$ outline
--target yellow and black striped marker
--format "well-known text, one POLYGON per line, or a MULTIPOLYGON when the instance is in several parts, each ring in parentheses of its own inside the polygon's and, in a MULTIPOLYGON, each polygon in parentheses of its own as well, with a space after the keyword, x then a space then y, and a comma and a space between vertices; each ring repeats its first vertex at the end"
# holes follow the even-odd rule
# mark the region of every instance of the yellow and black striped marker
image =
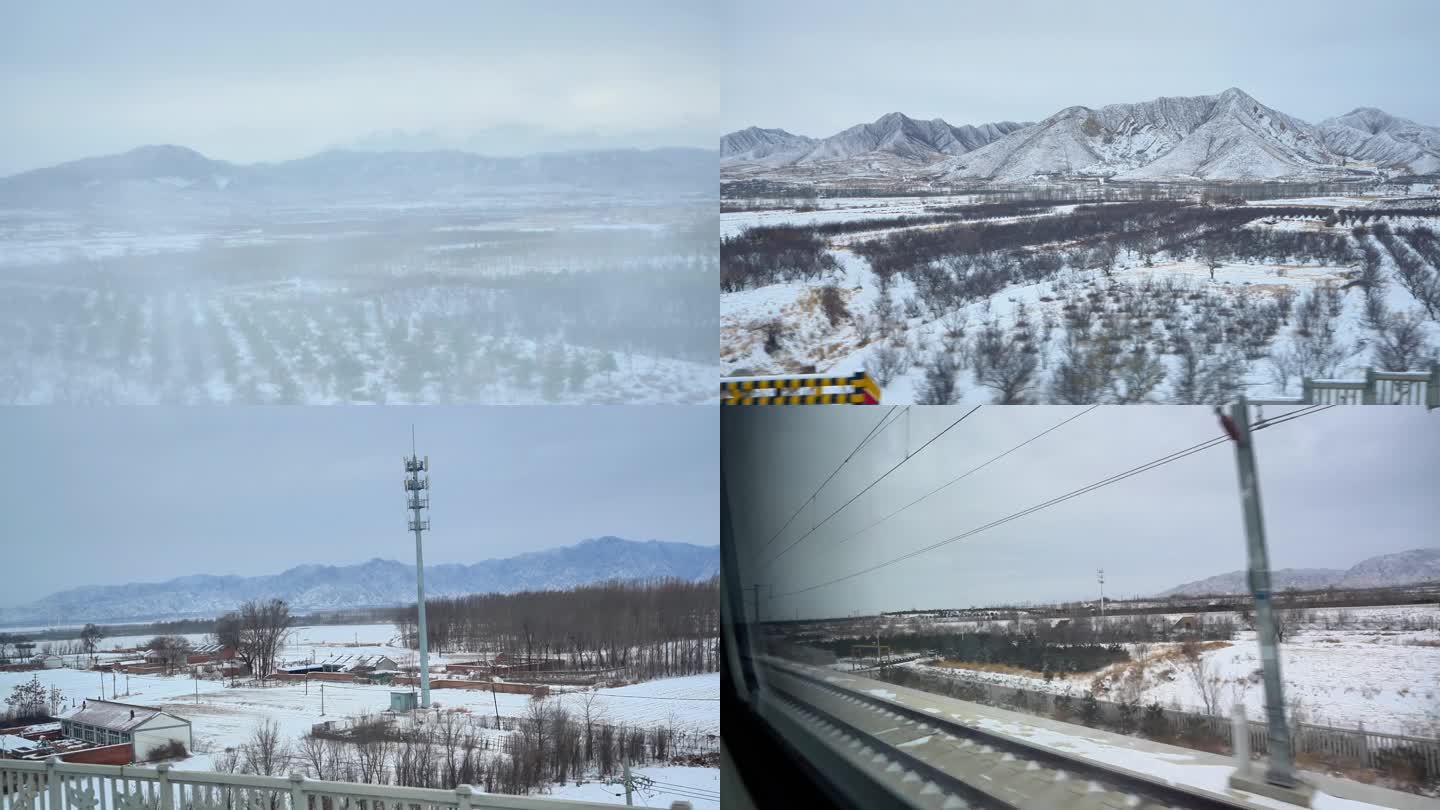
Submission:
POLYGON ((880 388, 864 371, 848 376, 799 375, 791 377, 731 380, 721 382, 722 404, 748 406, 842 404, 866 405, 880 403, 880 388), (849 392, 819 393, 823 388, 849 388, 849 392), (787 394, 783 392, 810 389, 808 394, 787 394))

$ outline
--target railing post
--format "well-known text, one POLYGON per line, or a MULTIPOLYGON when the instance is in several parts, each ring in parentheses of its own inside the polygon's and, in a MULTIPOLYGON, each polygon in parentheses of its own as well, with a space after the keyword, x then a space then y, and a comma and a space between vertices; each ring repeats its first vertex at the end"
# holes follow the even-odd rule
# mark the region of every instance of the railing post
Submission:
POLYGON ((1368 768, 1371 766, 1368 740, 1368 736, 1365 731, 1363 721, 1360 721, 1358 727, 1359 746, 1360 759, 1362 767, 1368 768))
POLYGON ((173 798, 171 794, 171 787, 168 774, 171 767, 170 763, 160 763, 156 768, 158 775, 159 810, 172 810, 173 802, 173 798))
POLYGON ((1427 383, 1427 408, 1431 409, 1440 408, 1440 361, 1432 365, 1430 377, 1427 383))
POLYGON ((1250 756, 1250 727, 1244 704, 1238 701, 1233 705, 1232 714, 1232 748, 1236 763, 1237 770, 1243 773, 1249 773, 1252 764, 1250 756))
POLYGON ((46 780, 49 791, 49 805, 48 810, 60 810, 64 807, 61 781, 62 777, 56 768, 61 761, 60 755, 52 755, 46 759, 46 780))
POLYGON ((1306 377, 1302 379, 1302 403, 1308 405, 1315 404, 1313 400, 1313 386, 1310 378, 1306 377))
POLYGON ((292 771, 289 776, 291 784, 290 790, 291 802, 291 810, 307 810, 307 804, 304 785, 305 777, 299 772, 292 771))
POLYGON ((1372 405, 1377 403, 1377 390, 1378 384, 1376 378, 1374 367, 1367 367, 1366 371, 1365 382, 1366 386, 1362 394, 1362 404, 1372 405))
POLYGON ((458 810, 471 810, 473 790, 471 786, 467 784, 460 784, 456 788, 458 810))

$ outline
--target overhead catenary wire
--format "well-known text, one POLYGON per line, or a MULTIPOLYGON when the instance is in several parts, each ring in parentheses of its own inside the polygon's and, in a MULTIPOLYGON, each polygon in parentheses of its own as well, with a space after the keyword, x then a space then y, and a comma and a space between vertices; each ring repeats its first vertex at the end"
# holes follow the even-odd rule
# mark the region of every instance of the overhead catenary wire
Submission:
POLYGON ((910 452, 907 447, 905 457, 853 496, 843 504, 813 526, 811 530, 795 540, 761 566, 769 566, 816 532, 822 526, 849 506, 900 467, 921 453, 929 446, 982 407, 977 405, 952 422, 914 451, 910 452))
POLYGON ((903 511, 912 507, 965 478, 1088 413, 1100 406, 1094 405, 1076 414, 1016 445, 983 463, 954 478, 874 522, 840 540, 836 545, 840 545, 865 533, 903 511))
MULTIPOLYGON (((879 570, 1029 515, 1039 511, 1200 452, 1231 440, 1226 434, 1175 452, 1032 506, 991 522, 855 572, 804 588, 780 594, 779 598, 799 595, 842 582, 879 570)), ((1334 405, 1315 405, 1304 409, 1257 423, 1251 428, 1251 433, 1327 409, 1334 405)))
POLYGON ((800 513, 839 472, 869 441, 880 430, 889 416, 895 412, 897 406, 892 406, 888 411, 884 413, 858 445, 850 452, 821 484, 816 489, 815 493, 803 500, 785 523, 756 553, 761 553, 783 533, 800 513))

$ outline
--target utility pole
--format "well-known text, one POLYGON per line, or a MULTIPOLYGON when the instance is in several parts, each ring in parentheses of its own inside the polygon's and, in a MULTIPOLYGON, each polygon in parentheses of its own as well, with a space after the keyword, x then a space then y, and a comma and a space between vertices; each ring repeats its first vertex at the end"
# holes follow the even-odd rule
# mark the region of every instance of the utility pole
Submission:
POLYGON ((99 672, 100 678, 100 698, 103 702, 104 699, 103 682, 103 671, 99 672))
POLYGON ((752 601, 754 608, 755 623, 758 625, 761 620, 761 616, 759 602, 759 596, 761 585, 754 584, 749 586, 745 586, 742 590, 748 590, 752 591, 752 601))
POLYGON ((1102 628, 1105 623, 1105 602, 1103 584, 1104 586, 1104 573, 1103 568, 1097 570, 1097 576, 1100 589, 1100 613, 1102 628))
POLYGON ((628 763, 624 765, 623 776, 625 784, 626 806, 633 806, 632 797, 632 791, 633 785, 631 771, 628 763))
POLYGON ((430 521, 421 514, 430 508, 428 493, 430 488, 428 456, 422 458, 417 455, 414 448, 414 430, 412 425, 412 455, 404 460, 405 470, 409 477, 404 482, 408 508, 412 513, 408 528, 415 533, 417 581, 418 639, 419 644, 421 695, 420 708, 428 709, 430 705, 430 681, 428 667, 428 638, 423 569, 422 532, 430 529, 430 521), (422 480, 420 472, 425 472, 426 476, 422 480))
POLYGON ((320 715, 323 716, 325 715, 324 701, 324 688, 325 684, 322 682, 320 686, 321 708, 320 715))
POLYGON ((1247 536, 1249 568, 1249 586, 1255 603, 1256 625, 1261 654, 1268 732, 1268 765, 1263 784, 1238 771, 1231 775, 1231 786, 1308 807, 1314 790, 1295 776, 1292 743, 1285 715, 1284 698, 1271 592, 1271 580, 1253 443, 1248 416, 1248 402, 1242 395, 1232 407, 1229 419, 1217 408, 1222 425, 1235 444, 1238 476, 1247 536))

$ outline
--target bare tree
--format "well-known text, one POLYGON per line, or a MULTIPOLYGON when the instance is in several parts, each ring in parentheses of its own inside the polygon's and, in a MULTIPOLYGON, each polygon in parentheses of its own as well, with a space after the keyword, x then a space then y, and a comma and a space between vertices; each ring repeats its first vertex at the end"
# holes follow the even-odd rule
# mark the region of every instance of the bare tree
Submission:
POLYGON ((918 404, 936 405, 953 404, 958 401, 959 395, 957 384, 960 363, 954 353, 943 347, 931 355, 929 363, 925 365, 925 373, 923 382, 915 397, 918 404))
POLYGON ((1033 384, 1035 372, 1038 366, 1037 349, 1031 345, 1029 334, 1023 331, 1008 334, 993 322, 981 331, 975 342, 973 360, 976 379, 979 383, 994 390, 996 404, 1024 404, 1026 393, 1033 384))
POLYGON ((87 654, 93 658, 99 643, 104 637, 103 629, 92 623, 88 623, 83 628, 80 635, 80 639, 87 654))
POLYGON ((290 743, 281 737, 278 723, 271 720, 264 720, 254 728, 250 738, 241 750, 241 761, 243 770, 248 773, 267 776, 280 775, 287 770, 293 758, 293 753, 290 743))
POLYGON ((1207 715, 1216 716, 1220 713, 1220 679, 1212 664, 1206 660, 1203 653, 1195 642, 1187 641, 1181 645, 1181 668, 1194 687, 1203 705, 1204 711, 1207 715))
POLYGON ((174 669, 184 664, 187 660, 191 645, 188 640, 181 636, 160 635, 151 639, 147 648, 158 657, 160 661, 165 667, 166 674, 172 673, 174 669))
POLYGON ((218 643, 233 648, 238 656, 257 677, 266 677, 274 670, 279 653, 289 632, 292 621, 288 606, 283 600, 273 599, 265 602, 251 601, 243 603, 238 611, 224 615, 217 621, 214 636, 218 643))
POLYGON ((886 341, 877 345, 870 353, 870 369, 877 381, 882 387, 887 386, 898 376, 908 371, 907 353, 886 341))
POLYGON ((1386 318, 1379 329, 1379 340, 1375 348, 1374 361, 1381 369, 1395 371, 1407 371, 1419 368, 1430 358, 1421 318, 1411 314, 1398 314, 1386 318))

